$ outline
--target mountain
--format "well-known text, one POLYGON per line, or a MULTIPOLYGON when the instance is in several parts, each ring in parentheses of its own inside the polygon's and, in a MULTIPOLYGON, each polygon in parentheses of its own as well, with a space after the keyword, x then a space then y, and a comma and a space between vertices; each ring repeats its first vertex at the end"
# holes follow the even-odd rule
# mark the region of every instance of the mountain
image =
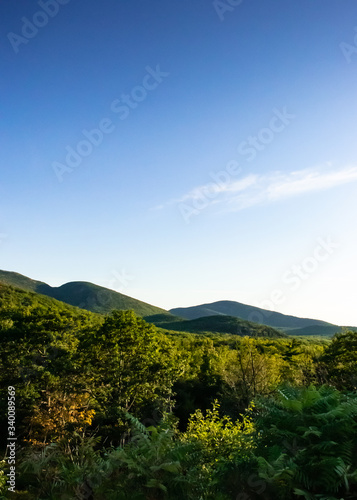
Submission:
POLYGON ((31 279, 15 272, 0 271, 0 283, 2 283, 25 290, 48 296, 71 305, 94 312, 103 314, 109 313, 114 309, 125 310, 132 309, 138 315, 143 317, 158 314, 171 315, 165 310, 143 302, 120 293, 88 282, 73 282, 67 283, 59 287, 52 287, 45 283, 31 279))
POLYGON ((170 313, 188 320, 203 318, 215 315, 230 316, 280 329, 281 330, 291 335, 321 335, 330 336, 338 332, 342 331, 343 327, 315 319, 301 318, 267 310, 233 301, 218 301, 211 303, 183 308, 176 308, 169 310, 170 313))
POLYGON ((286 337, 284 333, 271 327, 251 322, 230 316, 224 316, 220 315, 203 317, 191 320, 185 320, 178 317, 173 321, 167 316, 149 317, 144 319, 163 329, 193 333, 227 333, 240 336, 263 337, 269 337, 273 338, 286 337))
MULTIPOLYGON (((118 292, 87 282, 71 282, 58 287, 52 287, 43 282, 34 280, 15 272, 0 271, 0 282, 14 287, 44 295, 74 306, 96 313, 106 314, 115 309, 124 310, 130 309, 147 321, 163 328, 177 331, 198 332, 212 332, 231 333, 240 335, 244 328, 250 329, 252 335, 258 335, 257 325, 271 327, 274 331, 266 330, 266 336, 273 336, 277 334, 276 330, 291 335, 312 335, 329 336, 342 331, 343 327, 322 321, 286 315, 232 301, 221 301, 184 308, 174 308, 169 311, 143 302, 118 292), (247 321, 250 325, 243 325, 247 321)), ((357 329, 352 326, 348 329, 357 329)))
POLYGON ((25 290, 39 293, 38 288, 42 286, 49 286, 44 283, 40 281, 33 280, 27 277, 15 272, 1 271, 0 269, 0 283, 1 283, 25 290))
MULTIPOLYGON (((80 317, 87 322, 101 322, 102 315, 94 313, 94 309, 98 309, 98 303, 103 306, 101 301, 107 297, 111 300, 113 295, 104 293, 102 289, 90 283, 70 283, 57 288, 50 287, 44 283, 30 279, 15 273, 8 273, 0 272, 0 310, 14 309, 19 310, 36 310, 40 308, 45 313, 58 313, 60 317, 80 317), (73 303, 79 303, 83 300, 87 300, 87 308, 79 308, 68 303, 68 296, 73 303), (104 294, 96 297, 97 302, 93 302, 94 293, 104 294), (40 293, 45 292, 55 294, 57 298, 40 293), (16 287, 10 284, 11 281, 16 283, 16 287), (91 308, 91 312, 87 309, 91 308)), ((161 309, 145 304, 125 296, 120 299, 114 296, 115 302, 119 309, 132 308, 133 304, 138 311, 138 302, 142 313, 155 310, 156 314, 144 316, 145 320, 164 330, 173 330, 177 332, 200 333, 228 333, 240 336, 267 337, 275 338, 285 336, 284 334, 270 327, 241 320, 235 317, 221 316, 206 317, 191 321, 171 315, 165 311, 157 313, 161 309)))
POLYGON ((103 316, 73 306, 44 295, 39 294, 30 290, 21 289, 13 286, 7 283, 0 283, 0 311, 10 311, 14 310, 19 311, 26 311, 27 316, 30 311, 34 310, 43 314, 57 314, 61 317, 71 317, 98 323, 102 322, 103 316))

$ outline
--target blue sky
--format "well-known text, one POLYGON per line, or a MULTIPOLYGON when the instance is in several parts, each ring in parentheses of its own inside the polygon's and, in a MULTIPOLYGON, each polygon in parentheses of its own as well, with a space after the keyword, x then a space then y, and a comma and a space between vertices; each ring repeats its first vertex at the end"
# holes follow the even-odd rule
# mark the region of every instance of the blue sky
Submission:
POLYGON ((357 203, 356 81, 357 77, 357 6, 354 0, 277 0, 270 2, 248 0, 127 2, 111 0, 46 0, 34 2, 4 0, 0 6, 1 96, 1 135, 2 167, 0 190, 0 252, 2 269, 16 271, 54 286, 77 280, 91 281, 165 308, 229 299, 269 308, 285 313, 357 326, 356 292, 357 272, 356 259, 357 237, 354 225, 357 203))

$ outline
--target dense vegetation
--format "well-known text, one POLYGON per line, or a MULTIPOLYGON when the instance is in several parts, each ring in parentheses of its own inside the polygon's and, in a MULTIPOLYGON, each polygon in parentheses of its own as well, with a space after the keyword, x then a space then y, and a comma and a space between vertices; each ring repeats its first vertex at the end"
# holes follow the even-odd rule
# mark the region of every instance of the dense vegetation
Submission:
MULTIPOLYGON (((4 498, 41 499, 139 499, 210 499, 214 500, 285 499, 352 499, 357 497, 357 334, 353 332, 338 333, 332 340, 255 337, 218 334, 203 335, 166 331, 146 322, 132 311, 114 311, 108 316, 91 313, 33 293, 0 284, 1 428, 7 429, 6 409, 8 385, 16 388, 17 476, 17 493, 7 493, 6 475, 0 477, 0 490, 4 498)), ((1 447, 6 450, 6 431, 2 436, 1 447)), ((9 470, 5 461, 3 466, 5 475, 9 470)))

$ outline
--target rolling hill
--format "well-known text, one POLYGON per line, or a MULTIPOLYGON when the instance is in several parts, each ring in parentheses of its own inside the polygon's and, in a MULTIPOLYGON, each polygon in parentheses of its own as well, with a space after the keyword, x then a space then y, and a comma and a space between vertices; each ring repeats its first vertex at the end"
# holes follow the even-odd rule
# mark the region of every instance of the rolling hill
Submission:
POLYGON ((181 308, 170 309, 170 313, 188 320, 192 320, 211 316, 215 315, 230 316, 276 328, 290 335, 321 335, 330 336, 338 332, 342 331, 343 327, 319 320, 291 316, 232 301, 220 301, 191 307, 181 308))
POLYGON ((41 310, 42 315, 46 313, 63 316, 69 316, 83 320, 99 323, 103 321, 103 316, 79 308, 47 296, 39 294, 30 290, 27 290, 12 286, 6 283, 0 283, 0 311, 25 310, 27 315, 33 310, 37 311, 41 310))
MULTIPOLYGON (((272 328, 244 321, 237 318, 225 316, 218 316, 202 318, 195 320, 185 320, 165 312, 157 314, 145 316, 144 319, 165 331, 169 331, 193 333, 228 333, 239 336, 268 337, 274 338, 283 337, 284 334, 272 328)), ((27 316, 31 310, 38 311, 38 307, 42 310, 42 314, 58 314, 62 317, 80 318, 83 322, 100 323, 103 319, 102 315, 67 303, 52 297, 27 289, 16 287, 8 283, 9 278, 6 283, 0 283, 0 311, 13 310, 26 310, 27 316)), ((42 290, 45 284, 33 281, 27 286, 42 290)), ((74 286, 75 293, 79 292, 78 300, 83 299, 83 288, 74 286)), ((26 280, 22 277, 17 277, 17 283, 26 286, 26 280)), ((69 287, 63 286, 60 294, 69 287)), ((122 302, 125 307, 130 302, 122 302)), ((84 290, 88 291, 88 286, 84 290)), ((74 285, 70 283, 66 285, 74 285)))
POLYGON ((0 282, 14 287, 44 295, 79 308, 102 314, 110 313, 113 309, 124 310, 132 310, 147 321, 159 327, 177 331, 185 331, 194 333, 203 332, 214 332, 240 334, 246 328, 250 329, 252 335, 258 335, 258 325, 272 328, 274 330, 266 330, 266 336, 276 336, 278 331, 291 335, 310 335, 329 336, 342 331, 343 327, 319 320, 291 316, 232 301, 221 301, 184 308, 175 308, 168 311, 107 288, 83 281, 67 283, 59 287, 52 287, 43 282, 34 280, 15 272, 0 271, 0 282), (250 323, 244 326, 244 322, 250 323))
POLYGON ((67 283, 59 287, 52 287, 45 283, 31 279, 15 272, 0 271, 0 283, 7 284, 25 290, 48 296, 71 305, 94 312, 103 314, 108 313, 115 309, 127 310, 131 309, 138 315, 143 317, 158 314, 165 314, 171 316, 167 311, 158 307, 148 304, 115 291, 87 282, 73 282, 67 283))
POLYGON ((184 320, 181 318, 176 318, 173 322, 168 316, 162 317, 152 317, 144 318, 148 321, 163 329, 193 333, 227 333, 240 336, 263 337, 277 338, 282 337, 287 337, 284 333, 271 327, 243 320, 235 317, 218 315, 216 316, 208 316, 191 320, 184 320))

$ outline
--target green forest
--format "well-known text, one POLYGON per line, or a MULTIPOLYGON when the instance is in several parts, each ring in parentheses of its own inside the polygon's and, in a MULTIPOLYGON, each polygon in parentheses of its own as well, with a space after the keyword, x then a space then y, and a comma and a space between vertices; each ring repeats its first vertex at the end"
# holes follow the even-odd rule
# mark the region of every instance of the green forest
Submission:
POLYGON ((68 305, 49 297, 3 284, 0 288, 0 331, 2 456, 0 478, 0 497, 28 500, 105 500, 181 500, 185 499, 240 500, 268 499, 344 500, 357 499, 357 332, 345 330, 329 338, 315 337, 269 336, 269 330, 262 328, 260 335, 251 336, 228 333, 189 333, 150 324, 131 310, 116 310, 106 314, 99 314, 68 305), (10 466, 8 440, 8 416, 9 400, 16 409, 16 490, 9 491, 10 466))

